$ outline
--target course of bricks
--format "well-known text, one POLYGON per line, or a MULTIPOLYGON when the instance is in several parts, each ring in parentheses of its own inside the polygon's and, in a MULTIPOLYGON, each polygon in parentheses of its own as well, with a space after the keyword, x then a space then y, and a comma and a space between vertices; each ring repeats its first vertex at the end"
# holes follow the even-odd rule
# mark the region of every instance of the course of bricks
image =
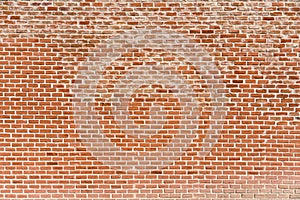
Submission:
POLYGON ((274 1, 224 0, 131 1, 66 0, 62 1, 0 1, 0 199, 196 199, 300 199, 300 2, 296 0, 274 1), (198 105, 184 119, 188 121, 188 116, 197 116, 197 129, 192 131, 193 136, 184 150, 174 153, 175 157, 165 162, 157 156, 163 166, 157 167, 152 162, 149 170, 132 170, 129 157, 122 157, 122 163, 116 161, 123 152, 130 152, 133 160, 138 155, 143 156, 163 149, 179 135, 193 125, 181 126, 182 115, 190 105, 198 105), (194 94, 182 94, 183 98, 176 94, 176 88, 166 88, 162 82, 154 83, 147 82, 135 88, 126 107, 112 107, 123 97, 121 92, 133 91, 130 85, 121 85, 132 78, 138 78, 140 72, 144 76, 168 79, 173 85, 186 83, 194 94), (101 140, 81 136, 93 129, 95 137, 105 136, 120 152, 104 157, 101 140), (145 136, 155 129, 155 133, 145 139, 135 135, 140 130, 145 136), (187 55, 193 55, 195 59, 199 58, 199 63, 189 60, 187 55), (154 76, 159 69, 166 75, 154 76), (184 103, 183 99, 189 97, 193 102, 184 103), (132 122, 132 132, 128 128, 127 121, 132 122), (186 82, 175 82, 178 77, 186 82), (150 67, 150 75, 144 73, 150 67))

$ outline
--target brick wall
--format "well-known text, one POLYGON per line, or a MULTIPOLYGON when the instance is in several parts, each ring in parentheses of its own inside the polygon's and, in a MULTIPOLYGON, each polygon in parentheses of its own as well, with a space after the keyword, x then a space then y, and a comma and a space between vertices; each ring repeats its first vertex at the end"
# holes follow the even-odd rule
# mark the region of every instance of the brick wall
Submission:
POLYGON ((196 1, 192 0, 168 2, 160 1, 75 1, 0 1, 0 195, 0 199, 208 199, 300 199, 300 45, 300 4, 298 0, 284 1, 196 1))

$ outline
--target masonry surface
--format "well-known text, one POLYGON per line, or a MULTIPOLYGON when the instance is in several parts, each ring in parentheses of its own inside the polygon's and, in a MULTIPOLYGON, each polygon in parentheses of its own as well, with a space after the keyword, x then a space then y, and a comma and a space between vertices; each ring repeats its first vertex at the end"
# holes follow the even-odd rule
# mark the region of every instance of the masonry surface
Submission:
POLYGON ((223 1, 219 0, 197 1, 114 1, 77 0, 71 1, 0 1, 0 199, 196 199, 300 199, 300 18, 300 4, 297 0, 285 1, 223 1), (150 152, 173 150, 172 159, 165 162, 157 157, 159 168, 152 161, 148 170, 138 170, 142 161, 132 164, 130 159, 119 157, 124 151, 126 156, 147 161, 150 152), (103 156, 104 146, 96 147, 95 138, 100 135, 123 152, 110 151, 111 155, 103 156), (164 148, 191 128, 197 131, 191 131, 183 149, 174 154, 176 148, 164 148), (144 82, 134 82, 131 86, 126 83, 145 76, 144 82), (195 116, 196 123, 186 125, 189 116, 195 116), (96 134, 87 141, 87 133, 96 134), (191 58, 199 58, 199 63, 194 62, 191 58), (165 78, 169 80, 169 85, 164 83, 165 78), (183 84, 189 85, 182 91, 183 84), (146 37, 138 38, 146 32, 146 37), (164 75, 156 75, 159 70, 164 75))

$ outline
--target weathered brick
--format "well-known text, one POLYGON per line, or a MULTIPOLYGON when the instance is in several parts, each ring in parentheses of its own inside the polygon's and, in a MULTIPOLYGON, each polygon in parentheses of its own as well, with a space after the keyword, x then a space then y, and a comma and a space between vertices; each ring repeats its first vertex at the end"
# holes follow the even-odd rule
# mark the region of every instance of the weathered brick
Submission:
MULTIPOLYGON (((299 56, 299 18, 300 4, 297 0, 285 1, 238 1, 234 2, 217 0, 195 1, 107 1, 98 2, 94 0, 74 1, 67 0, 54 2, 0 1, 0 195, 0 199, 220 199, 300 199, 299 140, 300 124, 299 117, 300 79, 299 56), (117 147, 147 161, 146 153, 160 151, 177 138, 185 139, 180 131, 187 131, 194 127, 196 136, 181 154, 162 168, 143 172, 121 170, 116 166, 111 166, 120 158, 114 149, 107 156, 112 163, 107 162, 87 145, 82 135, 84 131, 99 130, 117 147), (87 81, 83 91, 90 90, 93 96, 85 97, 84 106, 75 107, 79 93, 74 94, 74 86, 79 81, 87 81), (138 87, 136 82, 126 88, 122 88, 128 83, 123 78, 130 77, 134 79, 147 80, 147 75, 156 78, 138 87), (184 80, 184 98, 176 86, 178 77, 184 80), (145 75, 142 70, 130 75, 133 70, 146 66, 155 69, 145 75), (169 46, 165 42, 174 39, 172 34, 183 35, 169 46), (126 100, 128 91, 130 101, 119 106, 117 98, 126 100), (190 124, 194 115, 198 115, 197 126, 190 124), (222 110, 216 109, 220 104, 227 109, 221 118, 222 110), (195 108, 191 114, 183 115, 189 107, 195 108), (202 51, 191 60, 185 55, 195 55, 195 51, 202 51), (152 30, 151 34, 144 37, 142 30, 152 30), (188 103, 193 96, 197 108, 188 103), (96 81, 85 80, 85 77, 100 78, 96 81), (83 73, 90 66, 93 70, 88 71, 93 75, 83 73), (198 59, 198 66, 192 66, 193 61, 198 59), (139 31, 138 38, 129 39, 139 31), (202 149, 210 149, 205 156, 202 149), (158 33, 165 30, 167 37, 158 33), (78 126, 80 120, 85 122, 82 126, 78 126), (75 116, 81 111, 81 118, 75 116), (218 93, 225 94, 220 99, 218 93), (147 138, 139 138, 142 133, 147 138)), ((123 158, 123 165, 134 165, 131 156, 123 158)), ((158 164, 172 157, 156 156, 158 164)))

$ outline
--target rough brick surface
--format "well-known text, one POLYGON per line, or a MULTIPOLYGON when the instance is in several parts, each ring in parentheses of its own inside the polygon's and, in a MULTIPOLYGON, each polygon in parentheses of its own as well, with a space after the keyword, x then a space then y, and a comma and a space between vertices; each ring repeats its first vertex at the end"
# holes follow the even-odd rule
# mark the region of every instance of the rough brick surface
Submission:
MULTIPOLYGON (((193 0, 168 2, 162 1, 115 1, 78 0, 70 1, 0 1, 0 199, 198 199, 300 199, 300 193, 300 41, 300 4, 298 0, 284 1, 226 1, 220 0, 198 1, 193 0), (85 113, 85 118, 75 118, 80 106, 74 106, 74 102, 78 102, 74 93, 74 85, 85 86, 89 89, 91 84, 80 85, 80 81, 87 77, 93 77, 82 72, 90 67, 97 67, 103 56, 111 62, 95 74, 101 78, 93 90, 95 101, 86 103, 96 108, 93 114, 99 116, 97 127, 117 146, 124 151, 137 152, 141 155, 158 150, 178 136, 181 116, 184 111, 182 103, 175 90, 163 88, 163 84, 146 83, 145 87, 136 88, 127 109, 136 130, 152 130, 152 124, 157 125, 157 134, 146 139, 140 139, 132 136, 127 126, 122 118, 117 118, 108 99, 121 90, 120 81, 128 70, 148 66, 154 67, 151 75, 155 75, 155 66, 171 66, 167 77, 171 76, 174 71, 190 85, 201 108, 198 113, 200 117, 196 136, 187 148, 170 163, 156 170, 144 171, 126 171, 101 160, 81 136, 83 126, 77 126, 82 119, 88 124, 90 112, 85 113), (137 48, 121 36, 136 30, 162 30, 191 39, 203 52, 199 65, 207 65, 196 73, 196 67, 185 61, 187 57, 174 54, 171 49, 184 50, 189 48, 178 40, 172 48, 152 48, 151 44, 137 48), (221 105, 227 109, 222 115, 222 128, 214 126, 213 109, 220 102, 215 93, 225 94, 221 105), (207 153, 201 155, 206 135, 217 129, 217 139, 207 153), (116 36, 122 39, 124 45, 117 49, 113 47, 114 43, 108 43, 116 36), (111 54, 121 52, 117 59, 109 60, 111 54), (222 88, 217 89, 216 83, 222 83, 222 88), (214 82, 215 76, 222 82, 214 82)), ((124 167, 131 161, 125 161, 124 167)))

